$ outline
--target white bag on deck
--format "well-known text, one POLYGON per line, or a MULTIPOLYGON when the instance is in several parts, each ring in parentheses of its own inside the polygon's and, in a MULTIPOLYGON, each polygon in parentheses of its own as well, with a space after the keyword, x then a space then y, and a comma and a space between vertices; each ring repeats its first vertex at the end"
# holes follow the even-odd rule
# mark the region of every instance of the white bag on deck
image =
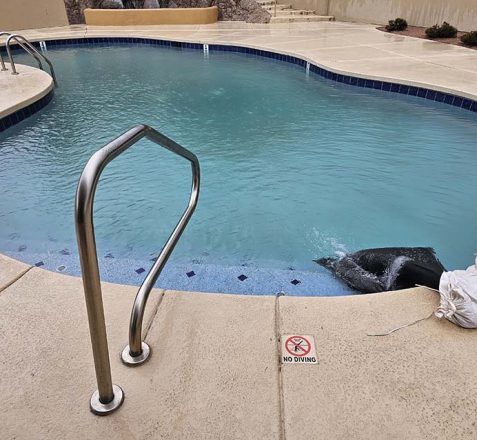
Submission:
POLYGON ((439 291, 441 297, 439 306, 435 314, 438 318, 445 318, 455 324, 465 328, 477 328, 477 256, 474 265, 467 268, 467 270, 460 270, 449 272, 444 272, 440 279, 439 291))

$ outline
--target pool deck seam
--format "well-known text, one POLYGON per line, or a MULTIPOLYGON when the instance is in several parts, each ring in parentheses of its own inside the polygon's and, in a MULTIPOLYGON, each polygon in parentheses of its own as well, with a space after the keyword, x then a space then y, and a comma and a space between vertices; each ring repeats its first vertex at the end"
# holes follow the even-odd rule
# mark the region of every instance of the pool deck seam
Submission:
POLYGON ((150 330, 156 318, 160 306, 167 291, 162 289, 156 304, 154 306, 154 310, 148 322, 147 323, 143 333, 144 333, 144 335, 143 339, 145 340, 148 336, 150 330))
POLYGON ((275 296, 274 318, 275 324, 276 347, 277 349, 277 373, 279 401, 279 410, 280 418, 279 422, 280 426, 279 433, 279 440, 286 440, 285 407, 285 403, 283 385, 282 365, 281 360, 282 353, 281 352, 281 339, 280 316, 280 296, 281 296, 278 292, 275 296))
POLYGON ((30 266, 24 270, 17 275, 4 285, 2 286, 0 286, 0 294, 6 290, 10 287, 17 282, 31 270, 34 266, 30 266))

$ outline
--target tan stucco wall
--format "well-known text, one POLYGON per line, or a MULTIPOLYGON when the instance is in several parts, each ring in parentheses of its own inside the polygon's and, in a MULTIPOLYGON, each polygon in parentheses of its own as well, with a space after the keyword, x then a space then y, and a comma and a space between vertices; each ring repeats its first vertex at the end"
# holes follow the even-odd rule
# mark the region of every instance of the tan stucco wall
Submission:
POLYGON ((17 30, 33 28, 42 28, 68 25, 67 17, 64 2, 63 0, 0 0, 0 30, 4 31, 13 30, 17 30))
POLYGON ((216 23, 218 16, 218 10, 216 6, 206 8, 183 8, 163 9, 125 10, 87 9, 84 12, 87 25, 113 26, 132 25, 147 25, 170 24, 203 24, 216 23))
MULTIPOLYGON (((337 20, 353 21, 385 24, 388 20, 403 16, 411 25, 424 26, 429 26, 447 21, 464 31, 477 30, 477 0, 329 0, 329 14, 335 16, 337 20)), ((289 3, 298 8, 315 10, 320 14, 327 14, 327 0, 288 0, 283 3, 289 3)))

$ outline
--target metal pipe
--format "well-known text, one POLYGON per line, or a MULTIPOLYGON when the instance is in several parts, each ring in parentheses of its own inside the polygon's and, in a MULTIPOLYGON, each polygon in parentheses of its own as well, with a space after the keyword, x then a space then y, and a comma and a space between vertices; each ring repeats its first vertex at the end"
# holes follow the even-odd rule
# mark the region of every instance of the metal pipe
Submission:
POLYGON ((15 40, 18 45, 22 48, 30 55, 35 58, 39 65, 39 67, 42 71, 42 64, 40 58, 32 51, 25 45, 18 40, 16 35, 11 35, 7 38, 6 45, 7 55, 8 55, 12 70, 12 75, 16 75, 18 74, 13 58, 10 45, 11 40, 15 40))
POLYGON ((35 58, 38 63, 41 70, 43 70, 43 66, 40 57, 41 55, 31 43, 24 37, 20 35, 16 34, 12 34, 7 40, 7 45, 10 45, 9 41, 11 40, 15 40, 17 44, 33 57, 35 58))
MULTIPOLYGON (((35 52, 30 49, 29 45, 23 43, 16 39, 15 35, 11 35, 7 40, 7 54, 8 52, 10 59, 11 64, 13 59, 11 52, 8 50, 10 49, 9 44, 9 40, 13 37, 18 45, 22 48, 31 56, 37 61, 39 69, 43 71, 43 66, 41 60, 35 53, 35 52)), ((12 69, 13 71, 14 69, 14 63, 12 69)), ((16 73, 16 68, 15 71, 16 73)))
POLYGON ((57 86, 56 76, 53 65, 47 57, 43 54, 38 51, 26 38, 21 35, 17 34, 11 34, 7 39, 6 45, 7 51, 12 67, 12 74, 18 74, 15 66, 11 52, 10 41, 13 40, 28 53, 37 60, 40 69, 43 70, 43 66, 41 60, 42 57, 49 66, 51 75, 53 79, 54 85, 57 86))
MULTIPOLYGON (((0 59, 1 71, 6 71, 8 70, 5 65, 2 53, 1 54, 1 50, 0 53, 0 59)), ((6 32, 0 32, 0 37, 1 37, 5 35, 11 35, 10 33, 6 32)))
POLYGON ((122 353, 122 359, 124 363, 131 366, 135 366, 146 361, 150 353, 150 349, 148 345, 142 341, 142 327, 144 314, 146 305, 150 292, 158 278, 195 210, 198 201, 200 186, 200 167, 196 156, 161 134, 156 132, 150 132, 147 137, 180 156, 185 158, 191 162, 192 180, 190 199, 187 206, 176 226, 166 242, 155 262, 146 276, 138 291, 134 303, 131 314, 129 330, 129 345, 125 347, 122 353))
POLYGON ((30 49, 40 57, 44 59, 44 60, 48 65, 50 69, 51 75, 53 79, 55 86, 59 85, 57 83, 56 76, 53 65, 47 56, 45 55, 41 52, 36 49, 24 36, 20 35, 16 34, 18 35, 15 35, 16 39, 20 38, 30 49))
MULTIPOLYGON (((92 396, 90 404, 92 412, 101 415, 108 414, 118 408, 122 403, 124 396, 120 387, 112 384, 106 329, 94 230, 93 215, 93 205, 95 192, 102 172, 108 163, 144 137, 187 159, 191 162, 196 173, 193 180, 197 188, 194 200, 194 207, 197 202, 199 183, 199 164, 196 156, 165 136, 145 125, 138 125, 111 142, 92 155, 85 167, 78 182, 75 205, 75 222, 84 289, 98 389, 92 396)), ((146 301, 149 292, 146 292, 146 301)))
POLYGON ((157 139, 156 141, 171 151, 189 160, 192 168, 192 184, 189 202, 182 216, 166 242, 155 262, 149 271, 139 289, 131 312, 131 318, 129 326, 129 346, 125 347, 122 356, 123 361, 129 365, 136 365, 144 362, 149 355, 149 347, 142 340, 142 324, 147 301, 150 293, 163 269, 196 208, 199 197, 200 179, 200 171, 199 162, 195 156, 169 139, 167 139, 158 133, 155 133, 150 136, 157 139), (143 353, 145 348, 148 353, 143 353))

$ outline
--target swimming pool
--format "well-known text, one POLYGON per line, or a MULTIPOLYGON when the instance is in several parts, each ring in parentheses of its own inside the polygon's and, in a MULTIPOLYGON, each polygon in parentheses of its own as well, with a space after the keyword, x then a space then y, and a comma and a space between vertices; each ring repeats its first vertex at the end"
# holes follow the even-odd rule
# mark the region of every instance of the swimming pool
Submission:
MULTIPOLYGON (((75 274, 79 274, 72 216, 75 185, 87 158, 102 145, 137 123, 147 123, 194 152, 200 158, 203 178, 200 204, 172 257, 169 271, 159 281, 159 286, 228 292, 273 293, 279 287, 290 293, 340 294, 350 292, 311 261, 317 257, 368 247, 389 246, 433 246, 448 269, 466 266, 477 246, 476 199, 477 178, 476 161, 477 115, 445 104, 333 82, 305 72, 304 68, 243 54, 212 52, 206 56, 198 50, 117 45, 109 47, 57 48, 49 51, 60 82, 52 102, 41 112, 0 134, 1 185, 0 250, 23 260, 75 274)), ((97 193, 95 216, 97 241, 105 278, 111 281, 137 283, 167 237, 189 196, 189 165, 143 141, 112 163, 105 171, 97 193)))

